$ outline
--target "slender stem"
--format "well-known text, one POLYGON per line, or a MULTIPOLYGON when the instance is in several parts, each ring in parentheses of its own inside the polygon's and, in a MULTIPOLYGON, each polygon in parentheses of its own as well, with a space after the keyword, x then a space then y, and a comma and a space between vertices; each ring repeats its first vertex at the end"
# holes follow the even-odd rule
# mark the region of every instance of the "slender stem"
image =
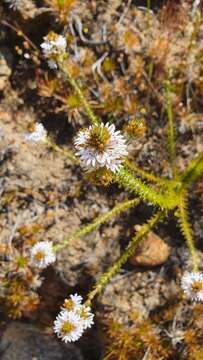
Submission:
POLYGON ((130 256, 132 256, 137 246, 151 230, 156 224, 160 221, 164 214, 160 211, 159 211, 145 224, 141 226, 137 233, 132 239, 127 248, 118 260, 118 261, 113 264, 100 278, 96 284, 93 290, 89 293, 87 298, 86 305, 90 306, 92 301, 97 294, 100 293, 107 284, 111 279, 114 276, 119 272, 121 268, 126 262, 130 256))
POLYGON ((49 139, 47 139, 45 143, 50 147, 55 151, 59 152, 66 157, 72 161, 76 164, 79 165, 80 163, 79 159, 73 154, 71 150, 65 150, 61 148, 55 144, 49 139))
POLYGON ((124 201, 120 203, 119 203, 111 210, 106 213, 99 216, 91 223, 87 225, 84 226, 70 235, 64 239, 61 243, 54 246, 54 251, 58 251, 62 249, 67 246, 70 241, 74 240, 83 236, 95 230, 101 226, 104 223, 108 221, 115 216, 117 216, 121 213, 125 211, 126 211, 132 207, 137 206, 140 201, 139 199, 135 198, 136 199, 124 201))
POLYGON ((137 164, 127 159, 126 159, 125 163, 129 169, 136 173, 144 179, 148 180, 148 181, 156 183, 162 185, 169 185, 170 180, 166 178, 162 178, 155 175, 154 174, 144 170, 145 169, 140 168, 137 164))
POLYGON ((203 173, 203 152, 198 155, 197 158, 190 162, 190 163, 187 168, 183 174, 181 179, 182 181, 182 186, 185 188, 189 186, 195 181, 196 181, 199 176, 203 173))
POLYGON ((166 93, 167 101, 166 108, 168 119, 168 130, 167 128, 168 134, 168 148, 169 158, 173 175, 175 175, 176 171, 175 160, 176 155, 175 136, 175 131, 173 115, 173 110, 172 106, 171 93, 170 84, 168 81, 166 84, 166 93))
POLYGON ((64 67, 61 63, 61 65, 59 65, 61 72, 64 78, 67 80, 74 90, 83 106, 86 113, 88 117, 92 124, 96 125, 100 123, 101 122, 100 119, 98 119, 92 110, 87 100, 86 100, 80 87, 78 84, 71 75, 67 68, 64 69, 64 67))
POLYGON ((199 261, 196 249, 194 243, 191 226, 188 220, 188 214, 186 208, 185 209, 187 200, 185 192, 180 198, 179 209, 179 218, 181 229, 186 240, 190 254, 192 259, 193 265, 193 269, 194 271, 198 271, 198 265, 199 261))
POLYGON ((151 0, 147 0, 147 7, 148 13, 150 13, 151 7, 151 0))

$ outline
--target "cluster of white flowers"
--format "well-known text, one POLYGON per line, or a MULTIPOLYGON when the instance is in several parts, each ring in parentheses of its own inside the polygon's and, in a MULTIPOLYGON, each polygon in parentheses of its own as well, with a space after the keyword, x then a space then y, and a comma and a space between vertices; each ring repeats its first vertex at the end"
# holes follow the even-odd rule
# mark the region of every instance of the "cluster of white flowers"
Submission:
POLYGON ((23 5, 22 0, 5 0, 5 2, 9 4, 9 7, 14 10, 19 10, 21 9, 23 5))
POLYGON ((31 249, 31 264, 41 269, 45 268, 52 263, 55 262, 56 258, 55 254, 53 251, 52 243, 48 241, 43 241, 36 243, 31 249))
POLYGON ((24 137, 26 141, 37 142, 43 142, 45 141, 47 137, 47 133, 42 123, 36 123, 34 127, 34 131, 30 132, 27 132, 24 136, 24 137))
POLYGON ((95 168, 96 169, 105 167, 115 173, 120 167, 123 161, 123 157, 124 157, 128 154, 126 141, 124 137, 120 132, 115 130, 115 125, 107 123, 106 125, 102 124, 90 126, 89 129, 81 130, 77 136, 74 142, 77 152, 76 154, 79 156, 87 169, 95 168))
POLYGON ((57 69, 57 61, 59 57, 64 56, 64 55, 66 51, 67 43, 65 37, 61 35, 59 35, 53 32, 51 32, 45 37, 44 38, 45 41, 40 45, 42 49, 44 57, 48 59, 48 64, 51 69, 57 69))
POLYGON ((79 295, 75 294, 70 296, 70 298, 65 300, 61 311, 54 322, 54 330, 58 337, 62 339, 65 343, 77 341, 82 335, 85 329, 89 328, 93 325, 94 321, 93 322, 94 315, 91 311, 91 308, 83 304, 82 303, 83 298, 79 295))
POLYGON ((203 274, 199 272, 186 272, 183 276, 181 282, 181 286, 186 296, 190 299, 194 301, 203 301, 203 274))

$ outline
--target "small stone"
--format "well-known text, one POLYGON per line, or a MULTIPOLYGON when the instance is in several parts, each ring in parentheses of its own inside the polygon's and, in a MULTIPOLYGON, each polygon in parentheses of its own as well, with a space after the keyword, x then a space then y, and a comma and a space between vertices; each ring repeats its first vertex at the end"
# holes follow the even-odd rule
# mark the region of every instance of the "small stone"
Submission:
MULTIPOLYGON (((135 253, 129 260, 132 265, 143 266, 157 266, 163 264, 168 258, 170 254, 170 247, 157 235, 154 232, 150 232, 146 237, 144 241, 138 246, 135 253)), ((138 227, 135 228, 138 229, 138 227)))

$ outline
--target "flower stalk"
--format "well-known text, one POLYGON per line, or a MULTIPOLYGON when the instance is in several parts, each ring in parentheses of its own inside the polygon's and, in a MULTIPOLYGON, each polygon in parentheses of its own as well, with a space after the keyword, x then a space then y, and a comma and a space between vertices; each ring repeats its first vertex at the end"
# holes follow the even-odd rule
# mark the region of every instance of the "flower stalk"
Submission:
POLYGON ((129 257, 133 255, 135 250, 137 246, 145 237, 151 230, 153 228, 157 225, 160 220, 164 217, 165 213, 161 212, 163 211, 158 211, 147 223, 141 226, 137 233, 132 239, 127 248, 118 260, 118 261, 113 264, 100 278, 96 284, 94 288, 88 295, 86 303, 85 302, 86 306, 90 306, 94 297, 102 291, 104 287, 108 284, 112 277, 116 275, 120 270, 123 265, 125 264, 129 257))
POLYGON ((108 221, 115 216, 117 216, 131 208, 137 206, 140 201, 139 199, 135 198, 136 199, 124 201, 120 203, 119 203, 111 210, 106 213, 99 216, 91 223, 82 227, 67 237, 59 244, 55 245, 54 247, 54 251, 56 252, 62 249, 68 245, 70 241, 74 240, 86 235, 91 232, 96 230, 97 229, 104 223, 108 221))
POLYGON ((178 217, 182 233, 187 243, 190 255, 192 260, 193 266, 193 270, 194 272, 198 271, 198 268, 199 260, 194 242, 192 231, 192 229, 189 221, 188 220, 187 205, 187 201, 186 194, 183 194, 180 198, 178 209, 179 209, 178 213, 178 217))
POLYGON ((85 111, 89 119, 93 125, 97 125, 101 122, 100 119, 98 119, 92 110, 82 91, 80 87, 71 74, 66 67, 66 69, 64 69, 63 63, 60 63, 59 66, 62 76, 66 79, 71 86, 75 92, 84 108, 85 111))

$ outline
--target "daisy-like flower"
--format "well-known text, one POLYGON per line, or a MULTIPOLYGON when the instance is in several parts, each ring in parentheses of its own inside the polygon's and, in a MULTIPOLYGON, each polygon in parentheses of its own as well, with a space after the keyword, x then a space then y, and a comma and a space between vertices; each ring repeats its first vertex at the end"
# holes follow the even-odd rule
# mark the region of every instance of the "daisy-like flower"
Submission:
POLYGON ((83 328, 84 330, 91 327, 94 323, 93 317, 94 319, 94 315, 91 311, 91 308, 87 306, 83 305, 82 305, 78 312, 77 312, 81 319, 83 328))
POLYGON ((48 59, 48 64, 51 69, 57 69, 57 63, 61 58, 62 60, 66 52, 67 43, 65 37, 61 35, 59 35, 53 32, 50 32, 44 39, 45 41, 40 45, 42 49, 44 57, 48 59))
POLYGON ((77 294, 73 294, 75 295, 70 295, 70 297, 69 299, 65 299, 64 303, 62 307, 62 310, 70 311, 75 312, 81 309, 82 296, 81 296, 77 294))
POLYGON ((65 311, 61 311, 54 322, 54 330, 58 337, 62 339, 65 343, 77 341, 82 335, 83 333, 83 328, 82 324, 81 319, 75 312, 70 311, 63 310, 65 311))
POLYGON ((192 300, 197 301, 203 301, 203 274, 199 272, 186 272, 183 276, 181 280, 181 286, 186 296, 192 300))
POLYGON ((37 142, 42 142, 46 140, 47 134, 47 133, 42 123, 36 123, 32 132, 27 132, 24 136, 24 137, 26 141, 37 142))
POLYGON ((53 263, 56 259, 56 257, 53 251, 52 243, 48 241, 43 241, 36 243, 31 249, 31 263, 40 268, 41 269, 46 268, 49 264, 53 263))
POLYGON ((105 167, 115 173, 119 169, 123 162, 123 158, 128 154, 127 149, 126 141, 124 137, 120 132, 115 130, 115 125, 113 124, 111 125, 107 123, 106 125, 102 124, 90 126, 89 129, 81 130, 77 136, 74 142, 77 151, 77 155, 80 156, 81 160, 84 164, 87 169, 95 168, 96 169, 105 167))
POLYGON ((94 321, 93 322, 94 315, 91 311, 91 307, 82 304, 82 297, 77 294, 73 294, 75 295, 70 295, 69 299, 65 300, 61 311, 54 322, 54 330, 59 338, 66 342, 76 341, 80 338, 85 330, 93 325, 94 321))

